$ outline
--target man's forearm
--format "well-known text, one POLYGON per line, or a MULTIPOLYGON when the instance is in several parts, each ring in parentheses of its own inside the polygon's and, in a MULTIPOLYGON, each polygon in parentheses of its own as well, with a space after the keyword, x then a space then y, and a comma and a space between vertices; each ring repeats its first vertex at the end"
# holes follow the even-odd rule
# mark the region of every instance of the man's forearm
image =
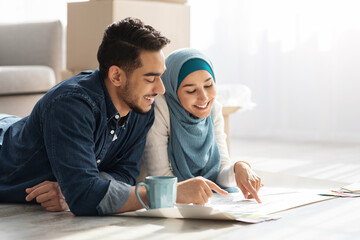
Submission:
MULTIPOLYGON (((137 198, 135 194, 135 187, 134 185, 131 189, 130 195, 124 206, 116 213, 121 213, 125 212, 134 211, 143 208, 143 207, 137 198)), ((139 195, 144 203, 147 205, 146 190, 144 187, 139 187, 138 190, 139 195)))

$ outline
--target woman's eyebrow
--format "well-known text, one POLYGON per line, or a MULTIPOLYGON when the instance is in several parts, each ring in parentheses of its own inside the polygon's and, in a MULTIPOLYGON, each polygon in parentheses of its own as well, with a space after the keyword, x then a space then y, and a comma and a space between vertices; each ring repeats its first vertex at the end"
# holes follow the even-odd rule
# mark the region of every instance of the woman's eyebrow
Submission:
MULTIPOLYGON (((187 84, 183 85, 183 87, 191 87, 197 85, 195 84, 187 84)), ((213 78, 210 77, 206 79, 205 78, 204 82, 207 82, 211 80, 213 78)))

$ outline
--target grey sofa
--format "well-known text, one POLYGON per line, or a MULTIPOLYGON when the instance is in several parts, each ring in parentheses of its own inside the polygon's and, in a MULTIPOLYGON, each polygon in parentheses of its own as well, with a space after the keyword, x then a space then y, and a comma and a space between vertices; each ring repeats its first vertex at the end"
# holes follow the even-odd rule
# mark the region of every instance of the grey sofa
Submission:
POLYGON ((45 22, 22 23, 12 24, 0 24, 0 113, 5 113, 23 117, 29 114, 35 104, 41 97, 47 91, 57 83, 61 81, 61 74, 63 67, 63 29, 60 21, 47 21, 45 22))

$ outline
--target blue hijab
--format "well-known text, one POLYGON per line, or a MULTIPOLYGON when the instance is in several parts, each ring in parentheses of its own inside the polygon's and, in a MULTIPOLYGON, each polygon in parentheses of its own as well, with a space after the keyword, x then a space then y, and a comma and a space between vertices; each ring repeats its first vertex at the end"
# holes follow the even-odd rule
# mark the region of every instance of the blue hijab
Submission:
POLYGON ((166 58, 166 65, 167 69, 162 78, 166 90, 165 95, 169 110, 170 116, 170 133, 168 147, 168 154, 174 174, 181 181, 198 176, 202 176, 210 180, 215 181, 219 172, 220 166, 220 153, 216 142, 214 130, 214 123, 211 114, 205 118, 199 118, 191 114, 182 107, 177 95, 177 90, 184 78, 191 73, 198 70, 207 70, 213 77, 215 82, 211 61, 202 53, 194 49, 190 49, 186 48, 175 51, 166 58))

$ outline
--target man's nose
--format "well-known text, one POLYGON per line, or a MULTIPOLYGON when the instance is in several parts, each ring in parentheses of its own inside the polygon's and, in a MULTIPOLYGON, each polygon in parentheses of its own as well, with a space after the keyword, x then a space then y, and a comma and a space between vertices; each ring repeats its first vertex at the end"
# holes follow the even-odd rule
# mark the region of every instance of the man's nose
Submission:
POLYGON ((162 94, 161 95, 165 93, 165 88, 162 81, 160 77, 157 77, 155 81, 156 83, 155 87, 154 88, 154 93, 158 94, 162 94))

